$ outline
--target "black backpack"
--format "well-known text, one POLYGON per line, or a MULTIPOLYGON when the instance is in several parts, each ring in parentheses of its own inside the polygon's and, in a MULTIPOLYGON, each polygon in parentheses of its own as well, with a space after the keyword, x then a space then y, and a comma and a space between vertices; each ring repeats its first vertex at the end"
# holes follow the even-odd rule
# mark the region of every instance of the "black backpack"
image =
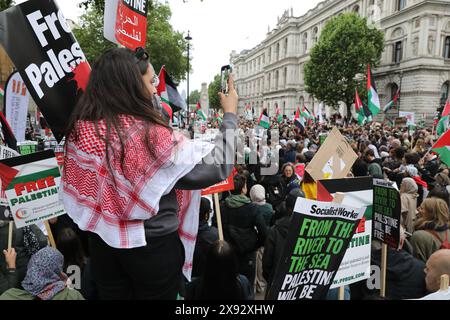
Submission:
POLYGON ((278 207, 285 199, 286 193, 286 186, 284 181, 281 176, 276 175, 274 176, 265 176, 261 182, 261 184, 265 187, 266 193, 266 201, 271 204, 274 208, 278 207))

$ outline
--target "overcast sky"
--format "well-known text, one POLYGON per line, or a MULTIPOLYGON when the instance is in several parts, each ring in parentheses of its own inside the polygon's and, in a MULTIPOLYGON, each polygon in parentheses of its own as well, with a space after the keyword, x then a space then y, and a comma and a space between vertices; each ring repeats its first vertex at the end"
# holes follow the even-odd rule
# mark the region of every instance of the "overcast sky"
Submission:
MULTIPOLYGON (((171 23, 175 30, 185 33, 189 30, 191 32, 193 49, 190 53, 193 57, 192 63, 193 71, 190 76, 190 90, 200 89, 202 82, 211 82, 216 74, 220 73, 220 67, 229 63, 230 54, 233 49, 239 52, 244 49, 251 49, 265 39, 268 27, 274 28, 277 22, 277 16, 281 16, 286 9, 294 8, 294 16, 300 16, 316 6, 322 0, 206 0, 189 0, 186 4, 181 0, 167 0, 173 13, 171 23)), ((76 21, 82 12, 77 6, 78 0, 56 0, 66 17, 76 21)), ((180 92, 187 87, 184 81, 179 88, 180 92)), ((18 0, 17 3, 26 2, 22 0, 18 0)))

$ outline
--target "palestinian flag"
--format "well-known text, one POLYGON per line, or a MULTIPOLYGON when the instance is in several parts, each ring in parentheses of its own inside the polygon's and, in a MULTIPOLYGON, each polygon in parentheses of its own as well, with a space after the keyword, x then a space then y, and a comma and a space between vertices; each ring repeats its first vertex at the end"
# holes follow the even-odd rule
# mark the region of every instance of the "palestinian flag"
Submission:
POLYGON ((398 89, 394 97, 393 96, 393 100, 388 103, 383 109, 384 114, 385 113, 388 112, 391 108, 396 107, 398 104, 398 100, 400 97, 400 90, 398 89))
POLYGON ((0 97, 4 97, 4 90, 1 86, 0 89, 0 97))
POLYGON ((222 122, 222 118, 217 111, 214 116, 214 117, 213 121, 218 123, 219 124, 223 123, 222 122))
POLYGON ((171 107, 166 103, 161 101, 161 105, 163 109, 163 114, 166 115, 171 121, 173 118, 173 112, 171 107))
POLYGON ((166 103, 172 108, 173 112, 177 112, 181 110, 187 110, 187 106, 185 101, 180 95, 177 90, 177 86, 172 79, 165 69, 163 65, 159 74, 159 84, 157 88, 157 93, 161 98, 162 102, 166 103))
MULTIPOLYGON (((381 108, 378 94, 376 88, 375 83, 370 67, 370 65, 368 65, 368 78, 367 82, 368 100, 368 109, 369 109, 372 116, 376 115, 380 112, 381 108)), ((365 116, 369 117, 367 114, 365 116)))
POLYGON ((445 133, 448 129, 449 128, 450 108, 450 100, 448 100, 445 106, 441 116, 439 122, 437 126, 437 134, 440 136, 445 133))
POLYGON ((450 130, 448 130, 436 143, 432 148, 432 150, 439 154, 441 161, 445 163, 448 166, 450 166, 450 130))
POLYGON ((360 125, 364 125, 366 118, 364 107, 364 106, 359 96, 357 89, 356 88, 355 97, 355 108, 358 115, 358 124, 360 125))
POLYGON ((283 116, 282 116, 279 108, 277 105, 276 110, 276 119, 278 123, 281 123, 283 120, 283 116))
POLYGON ((312 114, 306 106, 307 105, 304 105, 302 110, 301 115, 304 119, 308 121, 308 123, 315 120, 313 115, 312 114))
POLYGON ((10 148, 16 150, 17 148, 17 141, 11 128, 5 117, 1 111, 0 112, 0 140, 3 140, 6 145, 10 148))
POLYGON ((201 107, 200 103, 198 101, 196 108, 196 113, 200 118, 201 119, 204 121, 208 120, 207 119, 207 118, 201 107))
POLYGON ((300 109, 298 106, 297 109, 294 119, 294 124, 296 127, 302 131, 304 131, 305 127, 304 122, 304 120, 301 115, 300 109))
POLYGON ((267 112, 264 110, 261 114, 258 121, 258 125, 266 129, 269 129, 270 127, 270 119, 267 115, 267 112))

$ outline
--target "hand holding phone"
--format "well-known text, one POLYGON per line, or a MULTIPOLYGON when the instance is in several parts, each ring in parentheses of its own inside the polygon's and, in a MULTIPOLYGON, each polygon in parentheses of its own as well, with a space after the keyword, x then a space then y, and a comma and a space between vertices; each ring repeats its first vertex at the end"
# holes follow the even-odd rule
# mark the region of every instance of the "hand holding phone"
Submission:
POLYGON ((226 95, 225 93, 221 92, 218 93, 220 97, 222 107, 224 112, 226 113, 228 112, 236 114, 237 112, 238 100, 239 98, 235 89, 234 86, 233 76, 229 74, 228 78, 228 82, 227 84, 228 90, 228 94, 226 95))
POLYGON ((226 65, 221 67, 221 92, 225 94, 226 96, 229 92, 229 87, 228 83, 229 77, 232 71, 232 69, 230 65, 226 65))

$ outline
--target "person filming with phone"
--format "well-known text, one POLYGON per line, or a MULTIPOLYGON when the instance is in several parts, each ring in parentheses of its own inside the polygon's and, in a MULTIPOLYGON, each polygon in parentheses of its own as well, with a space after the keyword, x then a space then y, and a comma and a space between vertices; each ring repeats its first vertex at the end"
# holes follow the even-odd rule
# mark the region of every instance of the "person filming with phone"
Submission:
POLYGON ((201 197, 200 190, 226 179, 232 171, 234 162, 234 142, 226 139, 225 130, 237 128, 237 112, 238 96, 235 90, 232 76, 228 78, 229 94, 219 93, 224 115, 221 127, 214 144, 190 140, 170 128, 154 98, 158 79, 149 60, 149 55, 140 47, 134 52, 124 48, 114 48, 105 52, 93 65, 87 89, 74 110, 67 131, 66 153, 61 188, 67 213, 81 229, 89 232, 89 246, 93 280, 96 284, 100 299, 176 299, 182 282, 182 272, 189 279, 198 225, 198 212, 201 197))

